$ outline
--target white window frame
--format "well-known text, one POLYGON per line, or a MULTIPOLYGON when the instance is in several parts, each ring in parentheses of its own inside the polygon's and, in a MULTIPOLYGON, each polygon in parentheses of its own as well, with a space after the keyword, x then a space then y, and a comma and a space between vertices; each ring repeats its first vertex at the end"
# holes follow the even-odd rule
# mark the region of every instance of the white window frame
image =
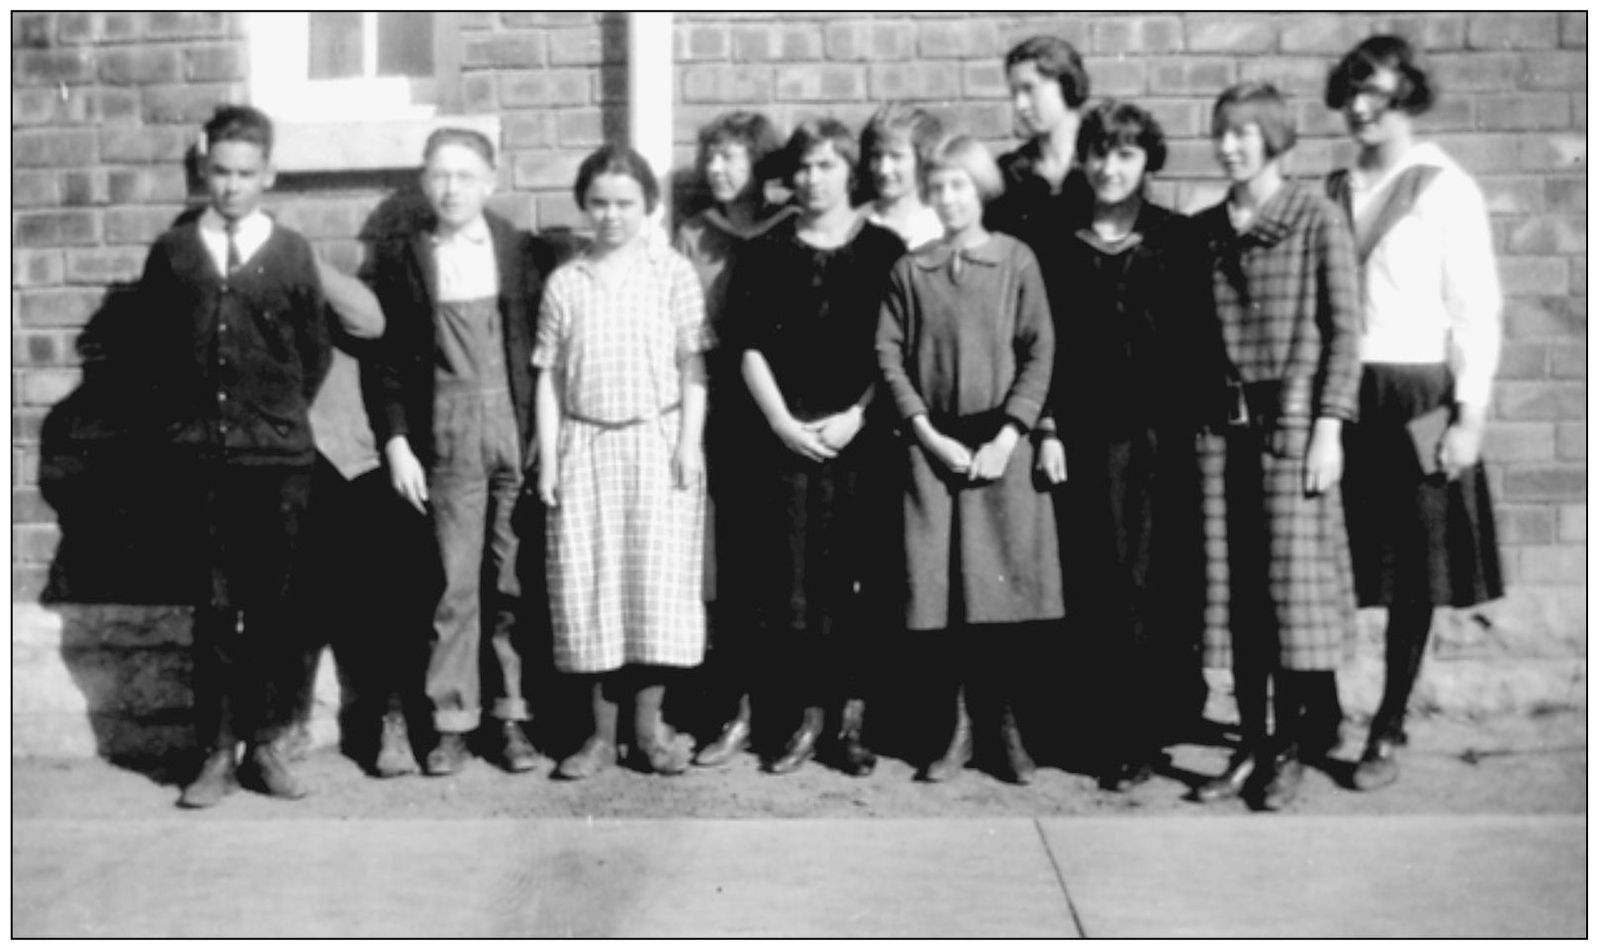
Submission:
MULTIPOLYGON (((403 76, 309 79, 309 11, 258 11, 247 14, 246 27, 250 61, 248 86, 250 102, 280 121, 322 122, 427 119, 438 113, 436 105, 411 103, 411 80, 403 76)), ((376 12, 365 12, 365 73, 376 73, 376 12)))

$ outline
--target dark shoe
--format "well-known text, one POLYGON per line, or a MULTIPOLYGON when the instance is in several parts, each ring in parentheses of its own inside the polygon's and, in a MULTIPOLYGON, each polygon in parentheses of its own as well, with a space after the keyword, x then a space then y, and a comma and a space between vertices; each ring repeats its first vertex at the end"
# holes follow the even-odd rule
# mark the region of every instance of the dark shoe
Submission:
POLYGON ((463 767, 470 756, 465 734, 454 732, 439 733, 438 743, 428 754, 425 761, 425 773, 430 776, 445 776, 457 774, 463 767))
POLYGON ((956 710, 955 729, 944 755, 927 766, 923 779, 929 782, 944 782, 958 777, 973 757, 974 745, 971 722, 965 704, 963 690, 956 697, 956 710))
POLYGON ((1397 742, 1390 738, 1377 738, 1370 741, 1361 759, 1353 771, 1352 782, 1355 788, 1362 791, 1372 791, 1392 784, 1398 779, 1399 771, 1396 755, 1397 742))
POLYGON ((1339 730, 1330 730, 1311 739, 1305 739, 1301 742, 1299 758, 1304 762, 1313 763, 1323 762, 1342 746, 1342 740, 1339 730))
POLYGON ((285 799, 298 799, 307 795, 308 790, 300 780, 292 774, 275 746, 269 742, 252 745, 247 753, 240 777, 244 784, 269 796, 285 799))
POLYGON ((1012 706, 1006 705, 1003 710, 1000 722, 1000 735, 1008 767, 1010 780, 1019 785, 1028 785, 1033 781, 1037 767, 1025 747, 1012 706))
POLYGON ((782 775, 794 772, 815 755, 816 743, 822 729, 824 717, 821 709, 812 707, 805 710, 804 719, 800 727, 789 740, 782 755, 768 764, 766 771, 773 774, 782 775))
POLYGON ((751 736, 751 728, 749 723, 740 717, 728 722, 717 739, 699 750, 693 760, 695 765, 707 767, 718 767, 726 764, 747 746, 751 736))
POLYGON ((639 734, 637 738, 641 769, 661 775, 680 775, 688 770, 692 755, 692 740, 687 735, 678 733, 668 725, 660 724, 652 734, 639 734))
POLYGON ((1258 768, 1258 758, 1251 752, 1245 750, 1234 753, 1224 773, 1196 786, 1191 797, 1196 801, 1202 803, 1209 803, 1240 796, 1254 776, 1258 768))
POLYGON ((862 699, 851 699, 845 702, 838 736, 839 764, 841 769, 850 775, 863 777, 871 774, 876 769, 877 755, 863 744, 862 735, 865 705, 862 699))
POLYGON ((1295 749, 1289 748, 1276 756, 1272 763, 1272 772, 1260 795, 1259 808, 1266 811, 1278 811, 1289 805, 1295 798, 1303 779, 1304 769, 1295 749))
POLYGON ((194 779, 184 788, 177 803, 179 807, 193 809, 208 808, 219 803, 225 795, 237 788, 235 755, 232 748, 214 750, 206 757, 194 779))
POLYGON ((373 774, 380 778, 391 778, 416 773, 418 768, 409 740, 405 719, 401 713, 389 713, 383 717, 379 748, 373 763, 373 774))
POLYGON ((1142 760, 1124 761, 1111 764, 1100 777, 1099 785, 1102 790, 1113 792, 1122 792, 1149 781, 1155 773, 1155 762, 1143 758, 1142 760))
POLYGON ((561 761, 557 768, 556 773, 560 778, 568 780, 579 780, 589 778, 614 765, 617 758, 617 750, 614 744, 605 738, 596 735, 590 737, 577 752, 561 761))
POLYGON ((500 759, 505 769, 512 773, 529 772, 536 768, 541 757, 528 739, 520 723, 512 720, 502 721, 502 745, 500 749, 500 759))

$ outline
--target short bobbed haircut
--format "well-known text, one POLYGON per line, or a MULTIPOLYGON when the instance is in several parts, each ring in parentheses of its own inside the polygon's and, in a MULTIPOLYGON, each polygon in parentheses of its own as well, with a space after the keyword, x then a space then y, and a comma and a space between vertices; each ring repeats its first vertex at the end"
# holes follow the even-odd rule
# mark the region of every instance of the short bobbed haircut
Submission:
POLYGON ((274 130, 272 121, 263 110, 247 105, 221 105, 216 108, 212 116, 203 127, 205 150, 224 142, 242 142, 255 145, 261 149, 263 156, 270 158, 274 142, 274 130))
POLYGON ((960 134, 941 140, 931 151, 923 168, 927 179, 936 170, 961 170, 969 176, 984 204, 990 203, 1004 192, 1003 178, 994 158, 983 143, 971 136, 960 134))
POLYGON ((924 183, 925 168, 932 152, 944 135, 941 121, 925 109, 899 102, 888 102, 877 110, 868 121, 860 136, 860 154, 867 163, 873 153, 885 142, 906 141, 915 155, 918 177, 924 183))
POLYGON ((627 176, 638 182, 644 194, 646 212, 652 213, 658 205, 660 192, 658 180, 647 162, 639 152, 629 146, 618 143, 610 143, 601 147, 586 158, 579 167, 573 190, 578 207, 585 210, 587 193, 596 177, 608 174, 627 176))
POLYGON ((480 156, 490 169, 495 167, 495 148, 486 135, 473 129, 454 127, 443 127, 431 132, 424 145, 423 164, 428 164, 440 148, 451 145, 465 148, 480 156))
POLYGON ((756 180, 762 177, 762 168, 767 165, 770 157, 781 149, 783 142, 775 124, 763 114, 744 110, 737 110, 720 115, 700 129, 698 136, 698 164, 701 169, 705 166, 713 149, 724 144, 739 144, 747 151, 756 180))
POLYGON ((1024 40, 1009 50, 1004 59, 1006 73, 1020 63, 1032 62, 1039 74, 1057 82, 1060 86, 1064 102, 1070 109, 1078 109, 1087 101, 1090 91, 1089 78, 1080 55, 1070 43, 1056 36, 1038 35, 1024 40))
POLYGON ((1325 89, 1324 100, 1327 107, 1340 111, 1357 94, 1359 87, 1381 69, 1391 70, 1398 75, 1398 87, 1391 101, 1393 107, 1410 115, 1419 115, 1429 110, 1435 102, 1435 94, 1427 74, 1419 65, 1416 52, 1408 41, 1397 35, 1375 35, 1364 40, 1347 53, 1329 73, 1325 89))
POLYGON ((860 154, 856 139, 846 124, 835 118, 829 116, 802 121, 794 130, 780 154, 780 176, 786 185, 791 186, 800 162, 811 151, 823 145, 830 144, 836 154, 848 164, 850 169, 850 190, 858 176, 860 154))
POLYGON ((1297 133, 1287 98, 1277 87, 1267 81, 1246 81, 1227 88, 1216 99, 1211 118, 1211 137, 1217 138, 1227 129, 1240 128, 1249 123, 1256 123, 1260 128, 1265 144, 1266 156, 1273 159, 1289 151, 1296 143, 1297 133))
POLYGON ((1153 174, 1164 167, 1168 151, 1162 127, 1148 111, 1134 104, 1107 98, 1085 113, 1078 130, 1075 153, 1078 162, 1084 163, 1089 156, 1106 154, 1119 147, 1130 145, 1141 149, 1146 155, 1145 174, 1153 174))

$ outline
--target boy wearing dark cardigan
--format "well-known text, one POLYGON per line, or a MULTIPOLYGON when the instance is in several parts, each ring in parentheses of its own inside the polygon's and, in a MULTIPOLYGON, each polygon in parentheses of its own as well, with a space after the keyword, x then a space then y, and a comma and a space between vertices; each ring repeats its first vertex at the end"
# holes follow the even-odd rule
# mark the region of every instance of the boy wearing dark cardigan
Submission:
POLYGON ((288 594, 296 542, 308 496, 315 451, 307 411, 330 362, 330 339, 313 251, 302 236, 278 225, 260 210, 262 195, 272 182, 272 125, 266 114, 247 106, 221 106, 206 125, 202 170, 210 204, 202 213, 173 227, 153 244, 141 279, 139 317, 152 433, 184 500, 174 527, 201 552, 194 584, 193 681, 196 722, 203 762, 178 801, 185 808, 212 807, 240 782, 278 798, 298 798, 306 793, 273 746, 290 719, 301 648, 290 617, 288 594), (241 765, 237 756, 240 742, 247 748, 241 765))

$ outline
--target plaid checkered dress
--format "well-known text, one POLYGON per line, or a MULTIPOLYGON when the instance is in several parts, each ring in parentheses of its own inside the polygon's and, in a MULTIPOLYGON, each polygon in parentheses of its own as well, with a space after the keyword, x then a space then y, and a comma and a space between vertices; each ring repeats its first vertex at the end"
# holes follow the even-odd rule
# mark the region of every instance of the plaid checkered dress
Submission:
POLYGON ((586 259, 575 260, 552 275, 543 300, 533 358, 534 367, 554 372, 562 410, 558 452, 558 505, 549 511, 547 526, 548 577, 556 668, 567 672, 594 673, 614 670, 630 663, 693 667, 701 662, 705 643, 705 616, 702 595, 705 507, 704 485, 681 491, 671 483, 671 461, 680 429, 681 361, 711 347, 701 288, 691 265, 673 250, 651 244, 640 264, 615 285, 602 284, 586 259))
POLYGON ((1259 647, 1287 670, 1334 670, 1345 657, 1354 627, 1354 599, 1347 537, 1339 490, 1308 497, 1305 492, 1305 454, 1314 417, 1353 419, 1356 414, 1359 368, 1357 353, 1357 272, 1351 236, 1339 211, 1314 189, 1290 182, 1260 208, 1254 227, 1238 235, 1221 203, 1197 217, 1209 245, 1216 307, 1225 347, 1235 377, 1255 391, 1269 392, 1269 405, 1252 404, 1254 424, 1205 434, 1200 441, 1206 570, 1205 657, 1209 666, 1230 667, 1235 648, 1259 647), (1272 450, 1272 431, 1280 430, 1279 451, 1272 450))

